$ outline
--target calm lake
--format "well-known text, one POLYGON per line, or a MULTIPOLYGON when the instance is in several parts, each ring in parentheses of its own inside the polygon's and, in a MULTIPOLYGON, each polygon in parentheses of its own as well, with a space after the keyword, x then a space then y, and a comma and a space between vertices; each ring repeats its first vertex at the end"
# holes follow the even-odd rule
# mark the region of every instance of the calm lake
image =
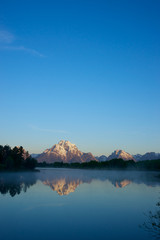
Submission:
POLYGON ((100 239, 144 240, 159 239, 158 233, 150 223, 153 220, 152 215, 157 214, 160 208, 157 204, 160 200, 160 180, 158 172, 145 172, 94 170, 55 169, 54 169, 40 169, 40 172, 26 173, 28 172, 18 173, 0 173, 0 240, 26 240, 31 239, 46 240, 72 239, 76 240, 83 239, 89 240, 100 239))

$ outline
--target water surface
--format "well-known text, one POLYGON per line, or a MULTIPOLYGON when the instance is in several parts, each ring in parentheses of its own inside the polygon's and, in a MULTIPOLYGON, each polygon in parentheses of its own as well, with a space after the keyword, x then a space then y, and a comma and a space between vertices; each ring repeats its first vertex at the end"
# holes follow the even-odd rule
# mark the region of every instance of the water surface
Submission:
POLYGON ((156 205, 160 197, 160 180, 158 172, 136 172, 128 171, 86 170, 58 169, 41 169, 40 172, 30 173, 0 173, 0 239, 10 240, 47 239, 77 239, 93 239, 124 239, 122 240, 142 239, 149 240, 159 238, 157 231, 152 228, 150 223, 149 212, 156 214, 159 207, 156 205))

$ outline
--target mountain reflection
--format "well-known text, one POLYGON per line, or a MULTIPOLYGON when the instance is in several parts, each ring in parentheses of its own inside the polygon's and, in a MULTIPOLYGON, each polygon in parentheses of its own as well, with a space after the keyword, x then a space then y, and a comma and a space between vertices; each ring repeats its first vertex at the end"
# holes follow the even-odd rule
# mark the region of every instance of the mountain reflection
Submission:
POLYGON ((122 188, 130 184, 132 182, 126 179, 120 182, 116 182, 115 186, 117 187, 115 188, 122 188))
MULTIPOLYGON (((43 184, 49 186, 52 190, 57 192, 59 196, 60 195, 68 195, 69 193, 73 193, 80 184, 85 183, 91 183, 92 180, 88 180, 90 179, 84 181, 79 179, 74 180, 68 179, 62 178, 64 179, 58 179, 51 181, 47 180, 43 182, 43 184)), ((115 184, 112 184, 117 188, 122 188, 126 186, 132 182, 126 179, 120 182, 115 182, 115 184)))
POLYGON ((79 179, 73 180, 71 180, 63 178, 64 179, 59 179, 59 180, 57 179, 52 181, 48 181, 48 180, 43 182, 45 185, 50 186, 52 190, 57 192, 58 194, 62 196, 63 195, 68 195, 70 193, 74 192, 77 187, 81 184, 83 183, 83 181, 79 179))
POLYGON ((103 170, 99 171, 93 170, 86 170, 50 169, 40 169, 40 172, 22 173, 1 173, 0 178, 0 193, 4 195, 5 194, 9 194, 13 197, 23 192, 26 192, 28 188, 29 188, 35 184, 39 181, 45 185, 50 187, 53 191, 57 192, 59 196, 67 195, 71 193, 75 192, 76 188, 81 185, 85 183, 90 184, 94 181, 99 181, 103 182, 107 181, 117 188, 122 188, 127 187, 131 184, 143 184, 154 187, 155 186, 160 185, 160 178, 157 177, 158 173, 156 172, 149 172, 115 171, 107 171, 103 170))

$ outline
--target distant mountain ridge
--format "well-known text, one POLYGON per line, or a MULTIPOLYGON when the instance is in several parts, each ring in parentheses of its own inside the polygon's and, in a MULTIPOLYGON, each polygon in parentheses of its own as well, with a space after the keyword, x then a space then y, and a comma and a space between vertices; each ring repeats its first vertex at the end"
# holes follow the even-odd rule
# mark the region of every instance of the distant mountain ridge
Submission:
POLYGON ((133 155, 134 157, 137 161, 152 160, 156 160, 160 159, 160 153, 150 152, 148 152, 143 155, 139 154, 135 155, 133 155))
POLYGON ((36 154, 32 153, 31 156, 32 158, 36 158, 41 154, 36 154))
POLYGON ((42 162, 44 161, 47 163, 61 162, 68 163, 78 162, 80 163, 84 162, 88 162, 92 160, 95 161, 101 161, 99 162, 108 161, 114 159, 122 159, 126 161, 132 160, 135 161, 153 160, 160 159, 160 153, 150 152, 148 152, 143 155, 140 154, 132 155, 128 153, 123 150, 116 150, 109 155, 108 157, 104 155, 98 156, 96 157, 91 154, 93 153, 84 153, 79 150, 76 145, 68 141, 61 140, 58 144, 53 145, 53 147, 46 149, 43 153, 39 154, 31 154, 32 157, 36 158, 38 162, 42 162))
POLYGON ((160 153, 150 152, 148 152, 143 155, 140 154, 132 155, 122 150, 117 150, 115 151, 108 157, 104 155, 100 156, 101 157, 97 157, 95 158, 99 161, 108 161, 115 158, 116 159, 120 159, 120 158, 127 161, 130 160, 139 161, 152 160, 156 160, 160 159, 160 153))

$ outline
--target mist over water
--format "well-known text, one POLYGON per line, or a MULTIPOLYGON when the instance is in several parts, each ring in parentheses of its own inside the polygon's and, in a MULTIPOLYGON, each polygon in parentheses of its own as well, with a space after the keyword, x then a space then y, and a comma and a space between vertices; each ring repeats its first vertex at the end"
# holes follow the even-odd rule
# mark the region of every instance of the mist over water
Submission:
POLYGON ((1 215, 0 222, 2 239, 18 239, 101 239, 105 238, 112 239, 153 239, 158 236, 150 230, 148 231, 143 227, 144 223, 148 222, 148 211, 155 213, 160 196, 160 178, 158 172, 113 171, 101 170, 51 169, 40 169, 40 172, 4 173, 0 173, 0 211, 1 215))

